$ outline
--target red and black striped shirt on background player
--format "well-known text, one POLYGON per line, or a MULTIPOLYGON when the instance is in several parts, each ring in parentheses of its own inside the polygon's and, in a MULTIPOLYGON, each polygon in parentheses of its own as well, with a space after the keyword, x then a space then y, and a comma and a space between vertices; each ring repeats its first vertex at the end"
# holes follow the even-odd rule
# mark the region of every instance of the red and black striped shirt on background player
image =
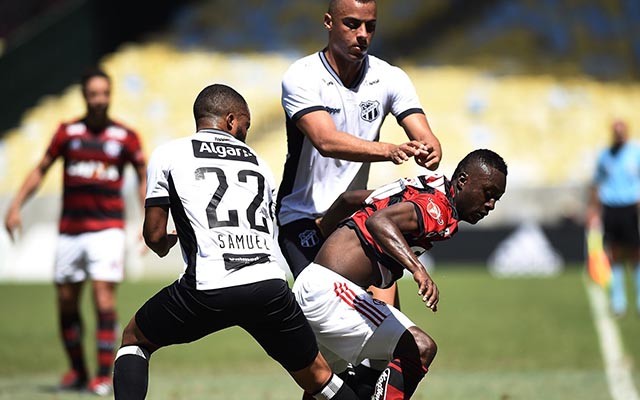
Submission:
POLYGON ((143 165, 144 159, 138 135, 132 130, 119 123, 113 121, 101 132, 91 132, 82 120, 61 124, 46 151, 54 160, 58 157, 64 158, 64 175, 63 180, 64 188, 62 214, 59 225, 60 233, 75 234, 112 228, 124 228, 124 199, 122 195, 123 173, 125 165, 129 162, 135 167, 143 165))
POLYGON ((455 208, 454 191, 450 181, 440 174, 435 173, 431 175, 423 175, 413 178, 404 178, 378 188, 365 200, 363 208, 341 223, 355 230, 364 248, 378 260, 378 264, 381 271, 382 281, 375 285, 384 288, 390 286, 393 282, 401 277, 404 271, 404 267, 385 253, 382 249, 374 240, 365 225, 366 220, 376 211, 401 202, 410 202, 414 204, 418 217, 419 228, 414 232, 405 234, 404 238, 418 256, 432 247, 432 242, 449 239, 457 230, 458 224, 457 212, 455 208))

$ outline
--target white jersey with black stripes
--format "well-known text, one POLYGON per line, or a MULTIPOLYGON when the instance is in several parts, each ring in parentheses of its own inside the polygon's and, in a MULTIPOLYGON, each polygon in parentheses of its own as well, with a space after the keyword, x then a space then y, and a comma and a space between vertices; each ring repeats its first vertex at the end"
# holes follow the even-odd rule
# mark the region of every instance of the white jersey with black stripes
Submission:
POLYGON ((177 231, 186 268, 180 278, 183 283, 200 290, 235 286, 270 279, 285 279, 285 274, 274 257, 274 201, 275 187, 272 172, 250 147, 226 132, 207 128, 191 136, 177 139, 158 147, 153 153, 148 164, 147 180, 146 207, 168 205, 177 231))

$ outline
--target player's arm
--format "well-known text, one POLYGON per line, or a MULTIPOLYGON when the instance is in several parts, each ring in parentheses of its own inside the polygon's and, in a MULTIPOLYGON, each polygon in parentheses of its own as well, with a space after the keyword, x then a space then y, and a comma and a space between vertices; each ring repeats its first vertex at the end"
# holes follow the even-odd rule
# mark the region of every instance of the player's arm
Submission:
POLYGON ((138 194, 140 203, 144 208, 146 193, 146 168, 145 163, 141 165, 134 166, 136 174, 138 183, 138 194))
POLYGON ((437 170, 442 157, 442 152, 440 143, 438 139, 432 131, 425 115, 421 112, 411 114, 402 119, 400 123, 407 135, 409 139, 417 141, 424 144, 426 148, 426 152, 416 155, 415 160, 417 164, 431 170, 437 170))
POLYGON ((354 190, 342 193, 332 204, 328 209, 324 216, 316 219, 316 223, 322 234, 326 238, 334 231, 341 220, 348 217, 360 208, 364 200, 371 194, 372 190, 354 190))
POLYGON ((8 210, 5 220, 5 227, 11 239, 14 240, 14 232, 21 229, 21 219, 20 210, 23 204, 36 192, 48 170, 55 160, 56 159, 47 152, 33 170, 29 173, 12 202, 8 210))
POLYGON ((367 219, 366 224, 367 229, 377 243, 387 255, 393 258, 406 268, 411 273, 419 288, 418 293, 429 308, 433 311, 437 311, 437 306, 439 299, 439 292, 437 287, 423 265, 414 254, 404 237, 403 233, 415 232, 419 230, 419 216, 412 202, 401 202, 375 212, 367 219))
POLYGON ((399 145, 382 142, 375 142, 361 139, 350 134, 336 130, 335 124, 328 113, 323 110, 317 110, 304 115, 296 121, 297 126, 308 138, 321 155, 329 157, 351 161, 366 162, 391 161, 396 164, 400 164, 412 157, 422 155, 424 145, 416 139, 399 145))
POLYGON ((169 205, 160 205, 158 206, 147 206, 145 209, 145 217, 143 225, 143 235, 146 245, 157 254, 161 257, 164 257, 177 242, 177 235, 173 233, 169 234, 167 232, 167 226, 169 214, 169 205))

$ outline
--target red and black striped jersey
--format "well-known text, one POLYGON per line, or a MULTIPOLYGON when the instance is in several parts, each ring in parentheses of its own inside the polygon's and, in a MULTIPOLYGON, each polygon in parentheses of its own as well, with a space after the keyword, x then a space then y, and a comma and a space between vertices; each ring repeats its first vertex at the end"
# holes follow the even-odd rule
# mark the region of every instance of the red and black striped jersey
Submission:
POLYGON ((113 122, 100 132, 91 132, 82 119, 69 123, 64 123, 60 125, 47 150, 48 155, 55 159, 61 156, 64 161, 63 184, 63 206, 59 227, 60 233, 75 234, 112 228, 124 228, 124 200, 122 195, 123 175, 124 167, 128 162, 136 167, 144 164, 144 158, 138 136, 134 131, 117 122, 113 122))
POLYGON ((455 208, 454 191, 450 181, 440 174, 418 176, 414 178, 404 178, 376 189, 365 201, 362 208, 340 224, 355 230, 364 248, 377 259, 382 279, 376 286, 387 287, 402 276, 405 268, 391 257, 385 253, 372 237, 365 224, 366 220, 376 211, 401 202, 413 202, 418 218, 418 229, 413 232, 405 233, 404 237, 416 255, 421 254, 432 247, 432 242, 449 239, 457 230, 458 224, 458 216, 455 208))

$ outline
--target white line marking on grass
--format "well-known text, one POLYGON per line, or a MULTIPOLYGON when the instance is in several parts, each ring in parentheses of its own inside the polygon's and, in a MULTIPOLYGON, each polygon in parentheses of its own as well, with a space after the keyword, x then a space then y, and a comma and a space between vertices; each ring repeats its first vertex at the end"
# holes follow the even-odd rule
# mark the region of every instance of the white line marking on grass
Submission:
POLYGON ((632 378, 629 360, 625 357, 618 327, 608 310, 608 301, 602 288, 593 282, 587 280, 585 282, 590 302, 595 325, 599 338, 601 350, 605 368, 609 391, 613 400, 640 400, 640 397, 634 385, 632 378))

